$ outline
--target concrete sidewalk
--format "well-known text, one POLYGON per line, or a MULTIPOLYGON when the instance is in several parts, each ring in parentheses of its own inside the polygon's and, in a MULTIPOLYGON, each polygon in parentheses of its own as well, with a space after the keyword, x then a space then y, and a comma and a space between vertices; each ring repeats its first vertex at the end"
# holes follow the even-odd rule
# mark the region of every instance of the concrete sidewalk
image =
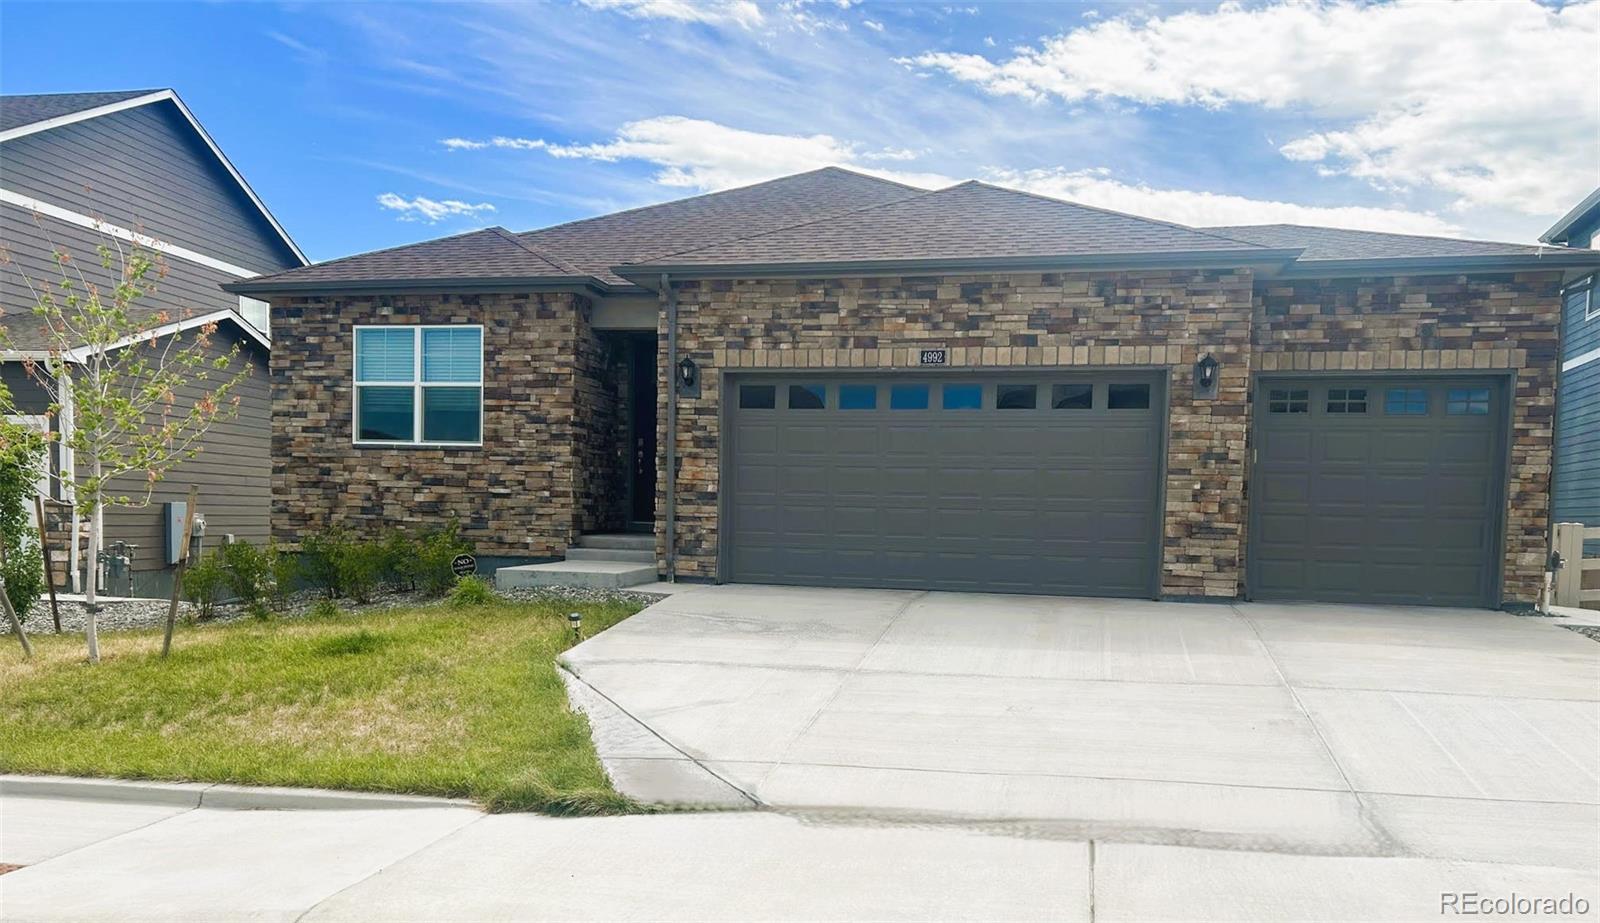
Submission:
POLYGON ((1593 921, 1600 890, 1593 870, 1408 858, 1313 856, 1079 840, 1029 825, 928 825, 818 820, 761 812, 666 815, 566 820, 527 815, 487 815, 457 806, 400 810, 241 810, 0 794, 0 861, 27 865, 0 877, 0 918, 9 921, 170 921, 809 920, 1257 920, 1404 921, 1440 918, 1441 892, 1475 891, 1486 897, 1583 897, 1593 921))

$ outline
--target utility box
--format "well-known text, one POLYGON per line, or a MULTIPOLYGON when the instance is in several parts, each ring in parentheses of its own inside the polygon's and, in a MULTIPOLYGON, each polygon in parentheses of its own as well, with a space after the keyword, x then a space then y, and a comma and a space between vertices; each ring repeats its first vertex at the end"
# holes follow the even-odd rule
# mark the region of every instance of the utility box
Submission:
MULTIPOLYGON (((177 564, 180 558, 180 548, 183 538, 184 523, 188 505, 187 501, 171 501, 164 503, 165 541, 165 562, 169 565, 177 564)), ((193 523, 190 547, 190 558, 194 557, 205 531, 205 523, 204 514, 197 512, 193 523)))

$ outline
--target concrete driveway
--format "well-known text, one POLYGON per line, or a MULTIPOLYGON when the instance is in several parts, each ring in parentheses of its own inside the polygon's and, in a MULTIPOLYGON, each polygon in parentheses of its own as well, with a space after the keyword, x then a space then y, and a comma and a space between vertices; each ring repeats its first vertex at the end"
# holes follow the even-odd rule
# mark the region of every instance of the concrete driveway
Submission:
POLYGON ((1010 825, 1073 838, 1308 854, 1429 857, 1595 869, 1600 862, 1600 644, 1543 620, 1483 611, 1256 604, 1227 605, 723 585, 681 592, 569 652, 575 698, 590 712, 602 755, 622 788, 649 799, 759 805, 829 815, 1010 825))

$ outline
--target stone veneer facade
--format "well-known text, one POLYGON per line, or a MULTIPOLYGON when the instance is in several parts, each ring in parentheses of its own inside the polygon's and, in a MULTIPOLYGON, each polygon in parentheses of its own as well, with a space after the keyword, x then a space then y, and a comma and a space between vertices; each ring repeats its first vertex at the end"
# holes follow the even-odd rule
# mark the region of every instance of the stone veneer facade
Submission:
MULTIPOLYGON (((1542 586, 1559 318, 1559 275, 1555 273, 1314 280, 1256 279, 1248 269, 791 280, 686 281, 679 283, 680 351, 701 366, 702 394, 678 405, 678 576, 710 580, 717 577, 721 372, 760 368, 911 369, 921 348, 947 348, 951 367, 1157 368, 1170 372, 1166 506, 1163 513, 1162 592, 1170 596, 1235 598, 1244 586, 1252 373, 1390 370, 1507 372, 1516 380, 1503 573, 1505 601, 1530 602, 1542 586), (1208 401, 1193 398, 1192 364, 1208 351, 1222 363, 1218 396, 1208 401)), ((618 529, 626 517, 626 370, 622 349, 590 325, 590 302, 573 294, 296 297, 274 304, 277 338, 273 354, 273 533, 287 543, 333 521, 364 529, 457 520, 482 554, 558 558, 580 532, 618 529), (484 447, 480 448, 358 448, 352 444, 352 326, 358 323, 426 324, 477 323, 485 325, 484 447)), ((664 407, 668 370, 663 359, 658 390, 664 407)), ((664 555, 665 537, 658 514, 657 550, 664 555)))
POLYGON ((614 360, 590 326, 591 304, 576 294, 419 295, 291 298, 273 304, 276 337, 272 357, 272 531, 278 541, 296 543, 309 532, 337 523, 361 530, 441 524, 454 517, 479 554, 558 558, 581 530, 608 524, 605 511, 621 503, 606 494, 616 488, 600 475, 611 434, 590 434, 589 426, 609 427, 616 416, 616 388, 604 372, 614 360), (353 325, 360 324, 455 324, 483 324, 485 385, 482 448, 360 447, 352 444, 353 325))
MULTIPOLYGON (((1237 597, 1244 587, 1252 372, 1391 369, 1512 371, 1516 381, 1503 579, 1506 602, 1531 602, 1542 585, 1559 311, 1559 273, 1322 280, 1256 280, 1248 269, 791 280, 686 281, 679 284, 679 349, 702 369, 701 396, 680 401, 677 574, 707 580, 717 575, 721 372, 760 368, 857 369, 914 368, 920 348, 947 348, 951 367, 1158 367, 1171 372, 1161 588, 1169 596, 1237 597), (1222 363, 1216 399, 1193 398, 1193 363, 1207 351, 1222 363)), ((658 518, 658 552, 666 549, 658 518)))

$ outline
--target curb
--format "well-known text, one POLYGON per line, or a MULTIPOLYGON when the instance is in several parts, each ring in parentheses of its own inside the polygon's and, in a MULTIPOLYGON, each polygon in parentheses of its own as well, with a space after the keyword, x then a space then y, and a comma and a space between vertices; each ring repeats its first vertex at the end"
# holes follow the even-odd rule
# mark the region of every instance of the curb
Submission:
POLYGON ((135 780, 101 779, 53 776, 0 775, 0 795, 11 796, 64 798, 239 810, 269 809, 286 810, 367 810, 441 808, 481 808, 471 800, 412 795, 283 787, 265 787, 215 783, 175 783, 135 780))

